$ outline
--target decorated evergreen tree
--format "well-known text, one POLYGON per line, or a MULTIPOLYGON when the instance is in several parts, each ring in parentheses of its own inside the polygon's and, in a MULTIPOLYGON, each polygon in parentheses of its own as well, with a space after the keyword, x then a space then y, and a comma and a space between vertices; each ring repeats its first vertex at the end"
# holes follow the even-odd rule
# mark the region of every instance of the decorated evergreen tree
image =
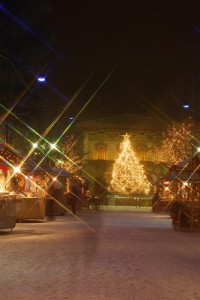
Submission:
POLYGON ((194 149, 194 145, 195 141, 192 142, 193 137, 192 132, 192 124, 189 122, 184 122, 180 123, 175 123, 171 125, 167 128, 166 132, 163 133, 163 139, 160 145, 160 146, 154 148, 153 155, 153 159, 155 163, 165 163, 170 166, 175 165, 180 162, 191 156, 194 149))
POLYGON ((81 145, 78 145, 78 142, 75 136, 73 135, 71 135, 66 137, 66 141, 62 144, 61 148, 62 156, 58 157, 57 158, 56 166, 59 167, 65 168, 68 172, 72 173, 76 173, 82 168, 84 155, 82 153, 80 149, 81 145))
POLYGON ((140 163, 135 154, 131 146, 130 140, 130 136, 126 133, 126 135, 124 135, 124 139, 120 145, 120 152, 118 157, 115 162, 113 168, 111 184, 111 189, 118 194, 123 195, 144 194, 148 194, 150 188, 150 184, 144 172, 143 167, 140 163))

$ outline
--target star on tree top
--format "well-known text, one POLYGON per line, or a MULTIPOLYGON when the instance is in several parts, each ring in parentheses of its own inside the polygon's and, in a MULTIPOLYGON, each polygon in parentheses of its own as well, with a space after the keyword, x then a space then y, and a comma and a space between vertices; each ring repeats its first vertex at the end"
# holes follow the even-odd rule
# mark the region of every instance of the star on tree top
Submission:
POLYGON ((129 138, 128 139, 130 138, 130 134, 128 134, 127 131, 125 135, 122 135, 124 138, 125 139, 129 138))

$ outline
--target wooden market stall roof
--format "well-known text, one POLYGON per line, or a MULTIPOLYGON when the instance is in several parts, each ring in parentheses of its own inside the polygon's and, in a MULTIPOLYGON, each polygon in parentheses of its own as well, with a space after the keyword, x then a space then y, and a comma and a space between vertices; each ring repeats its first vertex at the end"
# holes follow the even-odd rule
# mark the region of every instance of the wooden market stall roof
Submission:
POLYGON ((22 157, 10 146, 4 143, 0 143, 0 165, 6 167, 11 167, 19 164, 22 159, 22 157))
MULTIPOLYGON (((53 167, 48 163, 46 159, 39 163, 28 158, 26 162, 22 165, 22 169, 24 173, 38 174, 48 174, 52 176, 56 176, 69 177, 73 175, 63 168, 59 168, 53 167)), ((7 168, 14 166, 21 164, 20 163, 23 159, 22 155, 21 155, 15 151, 12 147, 5 143, 0 143, 0 166, 7 168)))
POLYGON ((29 159, 28 163, 23 166, 23 169, 24 173, 31 174, 41 175, 44 174, 54 176, 69 177, 73 175, 63 168, 59 168, 53 167, 49 164, 46 158, 44 160, 40 161, 30 161, 29 159))
POLYGON ((168 172, 161 180, 161 181, 165 180, 168 181, 172 181, 178 179, 178 180, 187 181, 200 181, 200 154, 198 153, 193 156, 171 167, 170 167, 168 172))
POLYGON ((179 188, 176 191, 177 199, 175 202, 179 204, 178 219, 177 223, 179 229, 186 224, 192 229, 196 227, 200 228, 200 153, 196 153, 195 155, 189 158, 170 168, 168 173, 164 176, 163 181, 168 181, 175 185, 179 184, 179 188), (185 185, 187 192, 181 197, 179 193, 185 185))

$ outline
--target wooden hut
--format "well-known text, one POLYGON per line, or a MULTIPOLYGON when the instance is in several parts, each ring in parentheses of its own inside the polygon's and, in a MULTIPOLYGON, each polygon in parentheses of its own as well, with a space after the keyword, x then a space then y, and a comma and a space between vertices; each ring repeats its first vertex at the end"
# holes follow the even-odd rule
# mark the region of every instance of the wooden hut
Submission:
MULTIPOLYGON (((15 172, 15 168, 19 166, 23 160, 23 157, 19 154, 7 144, 0 144, 0 197, 2 209, 1 210, 0 224, 5 224, 5 226, 11 226, 11 221, 7 221, 10 219, 10 214, 16 221, 21 221, 25 219, 45 219, 45 202, 42 196, 33 193, 29 193, 27 186, 35 187, 35 191, 39 187, 32 179, 26 176, 25 169, 28 168, 28 163, 23 164, 20 172, 15 172), (7 224, 2 220, 6 218, 7 224), (5 206, 5 201, 7 201, 7 205, 5 206)), ((2 229, 4 225, 0 225, 2 229)))
MULTIPOLYGON (((46 203, 53 198, 55 203, 55 213, 58 215, 66 213, 62 206, 66 206, 65 195, 64 195, 66 184, 66 179, 72 175, 63 168, 54 168, 48 164, 46 159, 39 163, 29 158, 21 167, 21 171, 16 173, 14 171, 15 167, 19 166, 23 160, 23 157, 21 156, 13 149, 9 145, 1 144, 0 147, 0 199, 5 201, 5 198, 16 208, 11 212, 15 211, 15 218, 18 222, 29 219, 37 219, 42 220, 45 218, 46 208, 46 203), (55 187, 53 195, 49 193, 50 189, 48 188, 56 186, 55 187)), ((2 217, 4 214, 2 209, 2 211, 2 217)))
POLYGON ((9 229, 10 227, 11 231, 15 226, 16 222, 16 196, 13 192, 13 188, 11 179, 13 174, 13 169, 14 167, 19 165, 20 159, 19 155, 13 150, 4 144, 2 142, 0 145, 0 229, 9 229))
POLYGON ((161 180, 160 184, 161 190, 161 194, 162 198, 167 200, 170 207, 170 211, 173 211, 174 204, 176 205, 177 221, 176 225, 180 227, 184 220, 190 228, 200 227, 200 154, 196 152, 196 155, 184 161, 177 165, 170 168, 168 174, 161 180))

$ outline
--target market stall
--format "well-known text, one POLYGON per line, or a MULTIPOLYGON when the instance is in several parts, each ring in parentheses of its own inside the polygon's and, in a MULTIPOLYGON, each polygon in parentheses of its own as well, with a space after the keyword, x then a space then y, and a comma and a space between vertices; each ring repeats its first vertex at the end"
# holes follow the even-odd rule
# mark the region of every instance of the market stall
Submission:
POLYGON ((39 220, 43 220, 45 217, 45 200, 44 198, 32 197, 21 197, 23 198, 18 198, 16 201, 16 220, 19 222, 29 219, 39 220))
MULTIPOLYGON (((13 228, 16 221, 21 221, 25 219, 44 219, 45 215, 45 209, 44 192, 42 188, 36 178, 29 177, 18 167, 22 161, 22 157, 7 145, 4 144, 0 144, 0 228, 13 228)), ((24 165, 21 167, 27 167, 27 163, 25 166, 24 165)), ((44 180, 41 182, 45 182, 44 180)))
POLYGON ((48 193, 45 197, 46 201, 46 215, 50 216, 52 213, 54 216, 59 215, 63 215, 66 213, 67 205, 67 195, 66 197, 67 191, 67 184, 68 180, 71 176, 72 175, 63 168, 51 168, 49 171, 50 178, 48 188, 48 193))
MULTIPOLYGON (((45 219, 46 209, 46 204, 53 199, 55 208, 54 212, 57 216, 63 214, 67 211, 63 208, 67 206, 66 194, 66 180, 72 175, 63 168, 53 168, 46 159, 41 162, 37 162, 29 158, 26 162, 22 164, 23 158, 21 157, 5 145, 0 146, 0 191, 6 193, 10 196, 9 200, 15 208, 15 221, 21 222, 28 219, 41 220, 45 219), (21 165, 21 168, 17 167, 21 165)), ((0 199, 1 201, 1 194, 0 199)))
POLYGON ((21 182, 22 188, 21 193, 19 197, 17 197, 16 210, 16 219, 19 223, 25 220, 45 220, 45 213, 46 201, 45 197, 48 193, 48 187, 49 177, 46 169, 47 167, 44 168, 43 163, 41 166, 29 161, 29 163, 23 167, 23 174, 16 174, 16 177, 22 177, 17 181, 21 182))
POLYGON ((10 149, 3 144, 0 144, 0 229, 11 229, 11 230, 15 227, 16 221, 16 197, 17 199, 15 192, 13 191, 13 187, 10 179, 12 178, 14 171, 14 166, 16 166, 19 164, 20 160, 19 156, 10 149))
POLYGON ((16 223, 16 203, 14 198, 10 196, 6 193, 0 193, 0 229, 11 229, 11 232, 14 227, 15 227, 16 223))
MULTIPOLYGON (((26 175, 26 180, 28 181, 24 190, 29 199, 23 199, 23 202, 19 205, 21 206, 20 210, 24 209, 25 212, 27 208, 26 206, 32 205, 32 209, 30 211, 30 217, 35 218, 34 216, 36 212, 40 217, 40 219, 45 217, 45 215, 51 215, 50 210, 53 211, 53 215, 62 215, 66 213, 65 207, 67 206, 66 191, 67 179, 72 175, 63 168, 59 168, 53 167, 46 162, 48 161, 44 161, 40 164, 30 164, 23 170, 26 175), (38 197, 38 199, 33 200, 33 197, 38 197), (32 199, 32 202, 29 200, 32 199)), ((28 215, 23 218, 28 218, 29 214, 28 215)))
POLYGON ((200 155, 198 152, 197 154, 176 166, 170 168, 169 172, 163 179, 160 183, 161 195, 164 198, 168 200, 170 207, 170 213, 172 218, 172 222, 175 227, 187 226, 191 228, 200 227, 200 155))

